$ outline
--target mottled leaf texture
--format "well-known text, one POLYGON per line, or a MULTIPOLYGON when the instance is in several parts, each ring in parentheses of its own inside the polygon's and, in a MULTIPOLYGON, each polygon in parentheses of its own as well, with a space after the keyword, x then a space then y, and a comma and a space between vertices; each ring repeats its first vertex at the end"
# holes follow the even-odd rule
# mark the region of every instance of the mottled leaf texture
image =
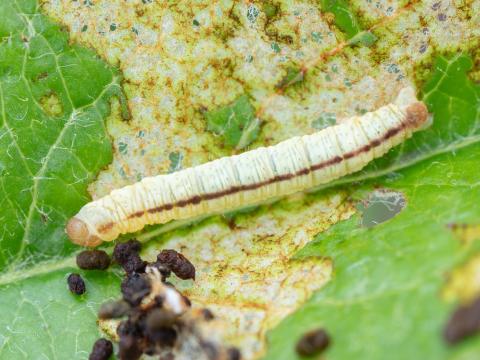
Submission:
POLYGON ((86 187, 100 169, 111 161, 111 145, 104 126, 104 119, 110 110, 108 100, 114 95, 120 95, 119 75, 91 51, 68 43, 67 33, 38 12, 38 6, 35 1, 1 1, 0 6, 0 115, 0 270, 14 268, 25 263, 70 253, 73 247, 66 239, 63 229, 67 218, 89 199, 86 187))
MULTIPOLYGON (((115 161, 90 188, 96 196, 144 176, 175 171, 250 146, 267 145, 331 125, 344 114, 360 114, 390 101, 398 89, 412 80, 412 67, 430 68, 428 60, 448 50, 473 49, 454 29, 472 39, 476 7, 458 2, 382 1, 206 2, 43 1, 45 11, 67 26, 74 39, 88 44, 111 63, 118 63, 124 73, 132 116, 131 123, 112 120, 108 135, 103 124, 113 96, 122 99, 120 74, 89 50, 69 41, 66 31, 41 14, 37 2, 29 0, 2 0, 0 10, 0 359, 85 359, 99 335, 95 318, 100 303, 119 296, 119 279, 114 272, 82 271, 75 266, 74 247, 64 237, 64 222, 90 198, 85 188, 113 158, 109 135, 115 139, 115 161), (79 297, 68 290, 66 279, 71 272, 79 272, 85 281, 87 292, 79 297)), ((367 198, 373 189, 385 187, 404 194, 406 206, 377 226, 360 227, 360 214, 320 234, 289 263, 289 256, 321 230, 350 214, 344 190, 341 196, 314 195, 306 200, 316 206, 284 203, 228 219, 228 226, 216 217, 207 225, 167 234, 163 240, 145 233, 140 235, 166 241, 149 243, 152 258, 163 246, 185 244, 184 250, 195 256, 199 271, 195 282, 180 283, 195 304, 223 305, 228 330, 250 329, 250 348, 263 352, 263 332, 251 332, 249 320, 257 330, 273 328, 281 318, 329 280, 330 261, 319 261, 317 256, 331 258, 335 274, 326 288, 316 292, 308 303, 269 332, 267 359, 296 359, 295 343, 304 332, 323 326, 332 337, 326 359, 477 359, 480 345, 477 337, 450 349, 441 340, 442 327, 455 304, 440 298, 446 274, 478 248, 478 241, 463 245, 445 226, 452 222, 479 223, 479 87, 466 76, 474 63, 468 55, 438 57, 422 95, 434 115, 433 126, 342 183, 373 179, 359 187, 356 197, 367 198)))
POLYGON ((353 175, 340 179, 337 184, 347 183, 379 176, 405 167, 440 153, 446 152, 478 142, 480 138, 480 86, 470 81, 467 75, 474 65, 470 56, 459 54, 450 58, 439 56, 434 66, 434 73, 423 89, 423 101, 427 104, 429 111, 433 113, 433 125, 426 130, 417 133, 409 140, 397 147, 386 156, 374 161, 363 170, 353 175))
POLYGON ((427 163, 423 162, 377 182, 364 185, 359 191, 364 194, 372 189, 372 185, 386 187, 403 193, 407 201, 406 207, 395 217, 374 227, 362 227, 358 215, 338 224, 318 236, 298 254, 298 259, 313 256, 331 257, 335 265, 334 276, 330 284, 272 332, 269 337, 270 347, 266 359, 295 359, 295 341, 309 328, 325 327, 332 336, 332 345, 326 356, 330 359, 405 359, 421 357, 427 359, 476 359, 480 350, 480 337, 473 338, 454 348, 449 347, 442 341, 442 332, 454 305, 441 299, 441 292, 447 273, 480 248, 479 242, 464 246, 447 227, 452 223, 477 223, 480 218, 480 171, 480 147, 478 143, 478 113, 480 109, 480 88, 469 80, 465 72, 471 68, 471 60, 463 55, 449 60, 439 58, 432 79, 425 87, 425 100, 435 114, 434 127, 417 136, 392 158, 384 161, 402 161, 408 156, 428 156, 454 148, 464 147, 460 151, 435 157, 427 163))

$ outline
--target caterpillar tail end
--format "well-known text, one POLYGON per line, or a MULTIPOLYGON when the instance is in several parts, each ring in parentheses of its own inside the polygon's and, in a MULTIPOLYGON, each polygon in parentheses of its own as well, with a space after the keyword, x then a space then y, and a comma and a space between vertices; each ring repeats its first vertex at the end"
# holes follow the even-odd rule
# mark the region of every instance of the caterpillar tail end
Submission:
POLYGON ((406 124, 415 131, 417 130, 421 130, 431 125, 432 121, 432 117, 429 115, 428 110, 425 104, 417 99, 415 90, 412 86, 408 86, 402 89, 401 89, 394 103, 401 108, 405 112, 406 116, 406 124))
POLYGON ((78 245, 89 247, 95 247, 101 244, 102 240, 98 236, 91 234, 86 223, 82 220, 75 217, 72 217, 68 222, 66 226, 66 232, 68 236, 72 242, 78 245))

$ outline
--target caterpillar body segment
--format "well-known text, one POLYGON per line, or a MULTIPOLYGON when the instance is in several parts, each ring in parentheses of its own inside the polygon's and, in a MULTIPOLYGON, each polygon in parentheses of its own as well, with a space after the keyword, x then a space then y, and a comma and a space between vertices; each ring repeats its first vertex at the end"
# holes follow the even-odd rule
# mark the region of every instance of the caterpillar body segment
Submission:
POLYGON ((318 186, 361 169, 373 159, 380 157, 424 126, 429 116, 425 105, 417 100, 413 88, 403 88, 395 102, 362 116, 358 116, 310 135, 292 138, 270 147, 263 147, 237 155, 221 158, 207 163, 170 174, 145 178, 134 184, 112 191, 109 195, 87 204, 68 223, 66 229, 68 235, 73 242, 85 246, 95 246, 104 241, 112 241, 121 234, 138 231, 147 225, 197 217, 203 215, 223 212, 255 204, 318 186))

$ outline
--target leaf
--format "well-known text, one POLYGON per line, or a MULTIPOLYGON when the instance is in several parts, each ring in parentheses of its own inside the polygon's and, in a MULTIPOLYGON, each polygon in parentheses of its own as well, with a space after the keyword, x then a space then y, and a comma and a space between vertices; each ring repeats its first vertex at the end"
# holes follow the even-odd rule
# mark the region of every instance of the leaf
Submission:
POLYGON ((451 147, 464 148, 456 153, 436 157, 428 163, 422 163, 402 171, 393 179, 384 178, 374 183, 367 183, 357 191, 362 195, 374 187, 384 186, 404 194, 407 204, 403 211, 388 221, 374 226, 361 226, 362 222, 357 215, 321 234, 297 254, 296 259, 320 256, 334 259, 335 273, 331 283, 294 314, 281 323, 269 336, 269 352, 264 359, 295 359, 295 341, 309 328, 324 327, 333 337, 333 345, 326 355, 332 359, 364 358, 373 359, 403 359, 416 357, 420 348, 422 357, 440 359, 462 356, 466 359, 474 359, 473 352, 480 350, 480 338, 476 337, 457 348, 448 348, 442 341, 442 331, 453 305, 444 301, 439 296, 444 285, 444 277, 450 270, 480 248, 480 243, 471 243, 467 247, 447 228, 450 223, 476 223, 480 217, 478 202, 480 195, 480 173, 478 169, 480 150, 477 133, 480 107, 480 87, 471 83, 465 72, 471 68, 471 60, 465 56, 456 56, 452 60, 438 59, 435 73, 425 87, 425 100, 435 114, 434 126, 405 144, 402 150, 395 154, 394 160, 416 156, 424 157, 443 152, 451 147))
POLYGON ((230 147, 234 147, 238 149, 243 149, 256 139, 259 133, 260 127, 260 122, 255 116, 255 110, 251 104, 247 95, 242 95, 229 105, 219 109, 207 112, 205 115, 207 119, 208 126, 208 130, 213 132, 223 137, 226 145, 230 147))
POLYGON ((12 275, 8 278, 2 277, 2 283, 0 301, 1 316, 0 323, 0 358, 5 359, 62 359, 66 358, 87 359, 94 342, 100 335, 95 321, 97 309, 104 301, 118 297, 119 282, 118 277, 111 273, 96 271, 87 272, 82 275, 86 283, 87 293, 81 297, 71 294, 68 290, 66 279, 70 271, 79 272, 71 260, 71 264, 57 263, 53 266, 45 265, 35 267, 36 274, 24 274, 32 277, 24 278, 12 275))
MULTIPOLYGON (((88 188, 95 197, 143 177, 168 172, 176 157, 169 154, 182 154, 181 167, 188 167, 231 152, 229 147, 244 148, 253 140, 260 145, 270 145, 296 134, 311 132, 313 122, 325 114, 333 114, 315 124, 320 127, 335 117, 358 114, 389 102, 401 87, 430 68, 430 57, 448 50, 475 50, 476 22, 471 6, 442 3, 438 11, 421 2, 403 3, 387 18, 375 10, 384 3, 372 2, 334 2, 356 20, 372 24, 370 30, 354 29, 357 34, 346 41, 329 16, 320 12, 321 3, 307 1, 285 2, 271 9, 248 2, 202 2, 182 4, 147 1, 137 2, 42 1, 42 9, 67 27, 72 40, 94 48, 102 58, 122 69, 132 117, 129 123, 118 121, 116 105, 106 125, 115 145, 113 161, 88 188), (247 120, 256 114, 265 126, 258 138, 259 122, 256 118, 242 132, 238 124, 232 127, 233 146, 225 143, 228 128, 220 124, 219 142, 206 132, 203 109, 215 109, 216 104, 225 104, 248 93, 247 120), (283 95, 274 88, 290 68, 306 70, 302 86, 293 86, 283 95), (370 33, 379 38, 373 45, 370 33)), ((313 258, 289 261, 290 257, 316 234, 335 222, 350 215, 352 210, 345 193, 337 190, 288 200, 224 220, 218 216, 194 226, 156 236, 151 231, 141 236, 153 238, 144 255, 154 257, 162 246, 177 247, 190 256, 200 270, 196 283, 179 283, 196 304, 219 306, 221 316, 227 318, 226 337, 241 345, 245 355, 264 352, 264 333, 298 307, 331 278, 332 260, 313 258)), ((95 313, 100 302, 119 295, 116 272, 80 272, 87 280, 87 294, 79 299, 66 290, 65 277, 75 269, 72 248, 63 239, 63 222, 59 220, 49 234, 33 239, 24 258, 0 274, 0 359, 38 358, 85 358, 99 334, 95 326, 95 313)), ((88 168, 88 180, 78 182, 85 199, 66 204, 72 194, 58 191, 48 197, 63 205, 64 217, 74 212, 88 196, 84 186, 95 177, 99 168, 108 163, 106 133, 101 125, 109 109, 106 97, 96 97, 101 113, 95 120, 97 131, 92 132, 87 128, 76 129, 75 134, 98 144, 82 146, 80 156, 99 163, 88 168)), ((55 26, 43 35, 61 46, 60 58, 68 57, 69 49, 86 52, 81 66, 58 67, 63 71, 94 69, 93 75, 64 76, 71 93, 95 96, 104 74, 113 73, 112 95, 117 92, 118 74, 108 67, 101 72, 96 65, 104 62, 93 58, 93 53, 65 43, 66 34, 55 26), (87 92, 85 86, 94 86, 87 92)), ((28 33, 17 19, 19 13, 26 13, 37 22, 52 24, 39 14, 35 2, 21 1, 21 12, 10 2, 1 5, 1 49, 8 48, 11 35, 15 35, 16 51, 0 55, 1 76, 11 74, 12 59, 18 59, 25 52, 17 38, 28 33)), ((68 109, 63 98, 50 86, 41 89, 40 105, 53 123, 63 127, 68 109)), ((373 177, 412 163, 404 160, 369 174, 373 177)), ((68 156, 55 163, 55 180, 63 177, 68 156)), ((11 98, 8 110, 22 109, 25 97, 11 98)), ((32 141, 43 139, 44 132, 36 128, 28 133, 32 141)), ((1 251, 16 254, 15 242, 11 241, 1 251)), ((18 162, 19 181, 25 180, 23 164, 18 162)), ((379 226, 387 226, 402 213, 379 226)), ((21 63, 14 60, 13 70, 21 63)), ((45 54, 38 62, 50 58, 45 54)), ((385 259, 393 255, 384 251, 385 259)))
POLYGON ((180 169, 181 167, 181 162, 183 158, 183 156, 181 153, 177 152, 173 152, 169 154, 169 158, 171 163, 170 165, 169 172, 174 172, 180 169))
POLYGON ((363 31, 358 33, 349 40, 350 45, 361 45, 366 46, 368 47, 373 45, 377 39, 377 38, 372 32, 368 31, 363 31))
POLYGON ((450 59, 440 56, 436 60, 434 73, 423 89, 423 99, 433 116, 433 123, 431 127, 414 135, 411 139, 405 142, 385 156, 371 163, 361 171, 338 180, 333 184, 340 184, 353 182, 383 175, 411 165, 441 153, 448 152, 480 141, 480 112, 478 103, 480 98, 480 87, 469 80, 467 74, 472 69, 473 63, 469 55, 459 54, 450 59))
POLYGON ((90 199, 85 189, 101 168, 110 162, 112 158, 110 141, 106 135, 103 120, 109 113, 108 100, 113 96, 120 96, 120 75, 102 61, 91 51, 68 43, 68 38, 62 30, 37 12, 36 1, 8 2, 0 3, 0 13, 5 14, 1 19, 0 36, 4 39, 0 44, 0 194, 2 210, 0 221, 0 269, 13 268, 23 264, 54 256, 63 256, 72 252, 75 247, 66 240, 63 230, 66 219, 90 199), (56 109, 53 115, 46 106, 50 106, 48 101, 41 101, 46 97, 53 99, 56 109))
POLYGON ((361 31, 361 28, 358 22, 357 17, 354 12, 352 12, 349 5, 347 1, 343 0, 322 0, 321 3, 322 9, 326 12, 332 12, 335 16, 335 23, 340 29, 346 33, 347 38, 351 38, 361 31))
POLYGON ((262 5, 262 9, 267 17, 267 18, 271 18, 275 17, 278 13, 279 9, 278 10, 278 5, 270 3, 271 2, 265 1, 262 5))
POLYGON ((470 347, 480 350, 480 338, 473 339, 458 348, 449 348, 442 342, 442 331, 453 305, 445 303, 439 296, 447 272, 466 257, 471 248, 464 247, 447 228, 447 224, 456 221, 465 222, 478 221, 480 210, 477 203, 480 195, 480 173, 475 170, 480 159, 480 146, 476 144, 463 149, 456 154, 447 154, 436 157, 428 166, 421 164, 403 171, 401 178, 392 182, 382 180, 381 185, 403 192, 408 200, 406 208, 391 220, 369 229, 359 226, 360 219, 356 216, 319 235, 297 255, 301 258, 308 256, 322 256, 332 258, 335 265, 334 277, 329 285, 316 295, 292 316, 283 321, 269 336, 269 352, 265 359, 297 359, 294 352, 295 342, 309 328, 324 327, 332 335, 332 346, 325 355, 330 359, 347 359, 351 358, 374 359, 404 359, 417 357, 420 351, 422 358, 442 359, 454 357, 459 351, 465 351, 470 347))
POLYGON ((66 256, 76 250, 64 234, 65 221, 90 199, 86 189, 99 170, 112 160, 111 142, 105 131, 104 119, 110 112, 109 100, 114 96, 122 99, 120 74, 101 60, 90 50, 69 43, 66 33, 40 13, 36 1, 0 1, 0 114, 0 304, 0 359, 38 358, 85 358, 97 333, 94 317, 96 305, 111 294, 116 294, 118 289, 118 277, 107 273, 87 275, 88 296, 77 298, 68 292, 65 275, 74 268, 74 259, 66 256))
POLYGON ((288 67, 287 70, 286 74, 282 79, 276 86, 276 88, 280 89, 284 89, 287 87, 300 83, 304 80, 304 75, 301 69, 294 68, 288 67))

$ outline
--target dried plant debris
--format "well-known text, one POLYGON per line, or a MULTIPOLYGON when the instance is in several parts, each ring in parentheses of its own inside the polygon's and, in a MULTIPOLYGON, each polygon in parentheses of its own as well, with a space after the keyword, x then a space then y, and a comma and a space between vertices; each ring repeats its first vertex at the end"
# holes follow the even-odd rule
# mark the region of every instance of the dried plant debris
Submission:
MULTIPOLYGON (((241 357, 239 349, 222 345, 222 333, 213 331, 214 315, 209 309, 191 309, 191 301, 166 280, 173 273, 181 279, 195 279, 195 268, 189 260, 174 250, 164 250, 157 255, 157 261, 148 263, 140 258, 141 245, 136 239, 116 245, 113 252, 113 260, 124 268, 126 274, 121 284, 121 290, 123 299, 104 303, 98 311, 99 324, 117 319, 115 332, 112 337, 118 342, 118 356, 120 360, 133 360, 141 358, 144 354, 167 360, 181 359, 230 360, 239 360, 241 357)), ((114 351, 111 342, 100 338, 95 344, 89 359, 108 359, 114 351)), ((79 274, 70 274, 69 285, 72 292, 81 293, 85 291, 85 286, 79 274)), ((86 251, 81 254, 79 263, 86 269, 100 257, 96 251, 86 251)))
POLYGON ((76 258, 76 262, 78 267, 85 270, 92 270, 96 269, 100 270, 104 270, 108 268, 110 264, 110 257, 105 251, 101 250, 85 250, 78 254, 76 258))
POLYGON ((444 330, 444 339, 448 344, 453 345, 463 340, 480 332, 480 297, 479 297, 468 305, 462 306, 455 310, 448 322, 444 330))
MULTIPOLYGON (((192 309, 189 300, 171 285, 163 280, 163 276, 155 265, 148 265, 144 274, 127 274, 127 280, 122 285, 124 300, 132 305, 125 314, 127 318, 119 323, 116 330, 119 344, 119 359, 138 359, 142 354, 153 355, 159 355, 166 359, 172 358, 176 359, 189 358, 194 354, 196 359, 233 359, 240 359, 239 352, 234 348, 228 348, 221 345, 221 337, 212 338, 211 333, 202 330, 202 323, 212 322, 213 316, 209 310, 201 309, 192 309)), ((113 319, 127 307, 121 301, 114 304, 103 305, 99 313, 99 317, 104 319, 108 318, 107 311, 113 319)))
POLYGON ((303 335, 298 342, 296 346, 296 350, 299 355, 304 356, 311 356, 322 353, 329 345, 330 343, 330 337, 324 329, 315 329, 303 335))
POLYGON ((131 308, 130 304, 123 300, 119 300, 115 301, 110 301, 102 304, 98 312, 98 319, 114 319, 122 317, 128 314, 128 313, 131 308))
POLYGON ((113 353, 113 347, 112 342, 106 339, 101 338, 96 341, 93 346, 92 352, 90 353, 89 360, 106 360, 110 358, 113 353))
POLYGON ((70 291, 75 294, 80 295, 84 294, 86 292, 86 288, 85 283, 81 276, 77 273, 73 273, 68 276, 67 281, 69 288, 70 291))

